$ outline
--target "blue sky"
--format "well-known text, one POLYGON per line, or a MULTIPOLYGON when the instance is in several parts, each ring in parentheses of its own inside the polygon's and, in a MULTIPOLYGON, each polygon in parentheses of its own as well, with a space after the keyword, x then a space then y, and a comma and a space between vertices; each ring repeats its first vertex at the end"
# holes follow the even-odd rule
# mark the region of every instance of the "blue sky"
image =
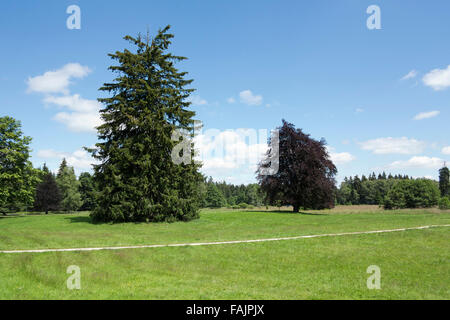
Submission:
MULTIPOLYGON (((241 128, 272 129, 280 125, 283 118, 317 138, 325 137, 339 171, 338 179, 351 175, 382 171, 435 178, 444 160, 450 161, 450 137, 448 126, 450 115, 450 24, 450 1, 366 1, 362 0, 282 1, 247 0, 243 1, 99 1, 21 1, 3 2, 0 12, 0 28, 2 35, 2 68, 0 76, 0 116, 8 115, 21 120, 25 134, 32 137, 32 161, 36 167, 46 162, 54 170, 64 156, 79 172, 89 170, 91 159, 82 150, 82 146, 92 146, 97 140, 93 127, 96 122, 98 87, 114 78, 107 68, 113 63, 106 54, 129 47, 122 37, 150 30, 150 34, 170 23, 175 37, 171 52, 190 58, 178 67, 188 72, 197 91, 192 98, 197 117, 204 125, 204 130, 217 129, 224 133, 241 128), (68 30, 66 8, 77 4, 81 10, 81 30, 68 30), (381 11, 381 29, 369 30, 365 23, 370 16, 365 10, 371 5, 378 5, 381 11)), ((204 173, 217 179, 237 183, 254 182, 254 164, 250 162, 237 166, 215 159, 205 159, 204 173)), ((253 151, 250 141, 243 141, 253 151)))

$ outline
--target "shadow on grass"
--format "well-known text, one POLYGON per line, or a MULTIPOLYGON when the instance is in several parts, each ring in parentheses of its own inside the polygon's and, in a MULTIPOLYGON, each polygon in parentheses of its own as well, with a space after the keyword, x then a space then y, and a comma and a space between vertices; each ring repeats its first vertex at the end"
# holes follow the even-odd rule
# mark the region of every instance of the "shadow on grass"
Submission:
POLYGON ((98 221, 93 221, 90 216, 71 216, 63 218, 70 221, 70 223, 86 223, 96 225, 106 224, 110 224, 110 223, 98 221))
POLYGON ((90 216, 76 216, 70 217, 71 216, 63 218, 68 221, 69 219, 70 223, 87 223, 95 225, 101 225, 106 224, 110 225, 129 224, 149 224, 149 223, 141 221, 120 222, 112 222, 96 221, 92 220, 90 216))
POLYGON ((245 210, 245 212, 261 213, 262 212, 272 213, 283 214, 288 214, 305 215, 322 216, 326 216, 330 214, 326 213, 314 213, 299 211, 301 212, 294 212, 291 210, 245 210))
POLYGON ((10 214, 6 215, 0 215, 0 219, 5 218, 17 218, 26 217, 26 215, 13 214, 10 214))

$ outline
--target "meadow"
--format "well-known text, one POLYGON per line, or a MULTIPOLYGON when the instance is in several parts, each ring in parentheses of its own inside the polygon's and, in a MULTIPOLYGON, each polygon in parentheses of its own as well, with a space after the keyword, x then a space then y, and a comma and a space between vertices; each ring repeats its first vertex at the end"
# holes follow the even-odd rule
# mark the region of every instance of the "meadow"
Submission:
MULTIPOLYGON (((366 234, 254 243, 246 243, 190 247, 171 247, 96 251, 88 252, 0 253, 0 299, 450 299, 450 227, 439 227, 427 229, 375 234, 366 234), (81 271, 81 290, 68 290, 66 268, 71 265, 78 265, 81 271), (368 276, 366 270, 369 265, 378 265, 381 271, 381 289, 368 289, 366 283, 368 276)), ((91 223, 88 213, 36 215, 21 214, 0 218, 0 250, 97 247, 241 240, 375 230, 450 224, 450 210, 422 209, 385 211, 375 206, 339 206, 332 210, 310 211, 294 214, 287 209, 263 208, 245 210, 211 209, 202 210, 200 219, 191 222, 98 224, 91 223)))

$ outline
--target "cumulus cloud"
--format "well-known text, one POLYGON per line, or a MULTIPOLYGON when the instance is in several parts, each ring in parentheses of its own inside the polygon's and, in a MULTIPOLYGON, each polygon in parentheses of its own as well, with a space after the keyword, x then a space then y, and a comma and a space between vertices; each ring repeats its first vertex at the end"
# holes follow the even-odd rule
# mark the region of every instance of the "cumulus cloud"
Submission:
POLYGON ((44 99, 45 104, 52 104, 62 108, 66 108, 73 112, 60 112, 55 115, 53 119, 66 125, 71 131, 78 132, 95 132, 96 127, 102 124, 99 112, 100 108, 100 103, 95 100, 89 100, 81 98, 78 94, 70 96, 61 96, 59 97, 49 96, 44 99))
POLYGON ((398 169, 405 168, 415 168, 432 169, 436 169, 440 168, 443 164, 444 160, 436 157, 419 156, 415 156, 407 160, 396 161, 388 165, 389 168, 394 168, 398 169))
POLYGON ((348 152, 336 152, 334 148, 332 147, 328 147, 327 145, 327 150, 331 160, 334 164, 339 165, 348 163, 356 159, 353 155, 348 152))
POLYGON ((232 97, 231 97, 227 99, 227 102, 231 104, 235 103, 237 101, 232 97))
POLYGON ((442 153, 446 155, 450 155, 450 146, 448 146, 444 147, 441 151, 442 153))
POLYGON ((430 118, 438 116, 440 113, 440 111, 431 111, 427 112, 423 112, 418 114, 414 117, 414 120, 421 120, 430 118))
POLYGON ((43 100, 44 104, 57 106, 61 109, 69 109, 56 113, 53 119, 66 125, 69 130, 76 132, 95 132, 95 128, 102 124, 99 112, 101 106, 99 102, 94 100, 83 99, 79 94, 69 95, 69 87, 72 83, 71 78, 83 78, 91 72, 87 66, 83 66, 78 63, 70 63, 55 71, 48 71, 41 75, 28 79, 28 92, 38 92, 46 95, 43 100))
POLYGON ((204 99, 202 98, 198 95, 191 95, 188 99, 188 101, 192 103, 192 105, 196 106, 200 106, 208 104, 208 102, 204 99))
POLYGON ((78 63, 69 63, 64 66, 60 69, 53 71, 48 71, 41 75, 34 77, 29 77, 27 81, 28 87, 28 92, 36 92, 49 94, 60 93, 64 94, 68 94, 69 92, 68 88, 71 83, 71 79, 76 78, 82 78, 89 74, 91 71, 87 66, 83 66, 78 63))
POLYGON ((375 154, 416 154, 420 153, 424 150, 426 146, 425 142, 414 139, 410 139, 406 137, 396 138, 390 137, 385 138, 380 138, 374 139, 359 143, 361 149, 370 151, 375 154))
POLYGON ((253 106, 257 106, 262 104, 263 99, 261 95, 255 95, 249 90, 245 90, 239 93, 240 101, 245 104, 253 106))
POLYGON ((417 71, 415 70, 411 70, 410 72, 401 78, 401 80, 406 80, 414 78, 417 76, 417 71))
POLYGON ((56 159, 61 160, 65 158, 69 166, 73 166, 77 170, 88 170, 92 168, 92 164, 97 164, 96 160, 92 158, 88 152, 84 150, 77 150, 73 152, 66 152, 56 151, 51 149, 42 150, 38 151, 37 156, 42 159, 47 160, 56 159))
POLYGON ((202 161, 204 169, 229 169, 238 168, 242 166, 254 166, 261 160, 268 147, 266 143, 267 139, 267 135, 259 134, 259 141, 264 141, 264 143, 258 142, 258 133, 254 130, 239 129, 234 131, 230 130, 225 131, 213 130, 208 130, 203 134, 196 136, 194 140, 195 147, 198 151, 198 155, 197 160, 202 161))
POLYGON ((425 85, 430 87, 437 91, 446 89, 446 88, 450 87, 450 65, 445 69, 435 69, 424 75, 423 79, 422 80, 425 85))
POLYGON ((223 180, 235 183, 250 183, 255 181, 255 173, 257 165, 267 151, 267 138, 268 132, 265 130, 260 131, 249 129, 242 129, 221 131, 216 129, 209 129, 194 138, 195 148, 198 154, 195 159, 203 164, 201 170, 205 175, 214 177, 215 180, 223 180))

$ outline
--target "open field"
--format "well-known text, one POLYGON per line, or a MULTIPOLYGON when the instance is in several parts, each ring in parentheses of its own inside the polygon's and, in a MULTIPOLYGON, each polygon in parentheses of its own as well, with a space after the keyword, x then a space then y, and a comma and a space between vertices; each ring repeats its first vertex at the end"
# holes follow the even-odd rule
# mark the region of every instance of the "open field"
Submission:
MULTIPOLYGON (((0 299, 80 299, 355 299, 450 299, 450 227, 379 234, 355 235, 270 242, 193 247, 130 249, 114 251, 0 254, 0 299), (81 267, 82 290, 68 290, 66 269, 70 264, 81 267), (367 268, 372 264, 381 268, 381 290, 370 290, 366 288, 367 268)), ((133 224, 91 224, 88 213, 52 215, 38 215, 0 218, 0 250, 89 247, 239 240, 388 229, 450 224, 450 211, 433 210, 408 210, 384 211, 372 206, 356 206, 293 214, 288 211, 269 211, 203 210, 200 219, 187 223, 133 224)))

